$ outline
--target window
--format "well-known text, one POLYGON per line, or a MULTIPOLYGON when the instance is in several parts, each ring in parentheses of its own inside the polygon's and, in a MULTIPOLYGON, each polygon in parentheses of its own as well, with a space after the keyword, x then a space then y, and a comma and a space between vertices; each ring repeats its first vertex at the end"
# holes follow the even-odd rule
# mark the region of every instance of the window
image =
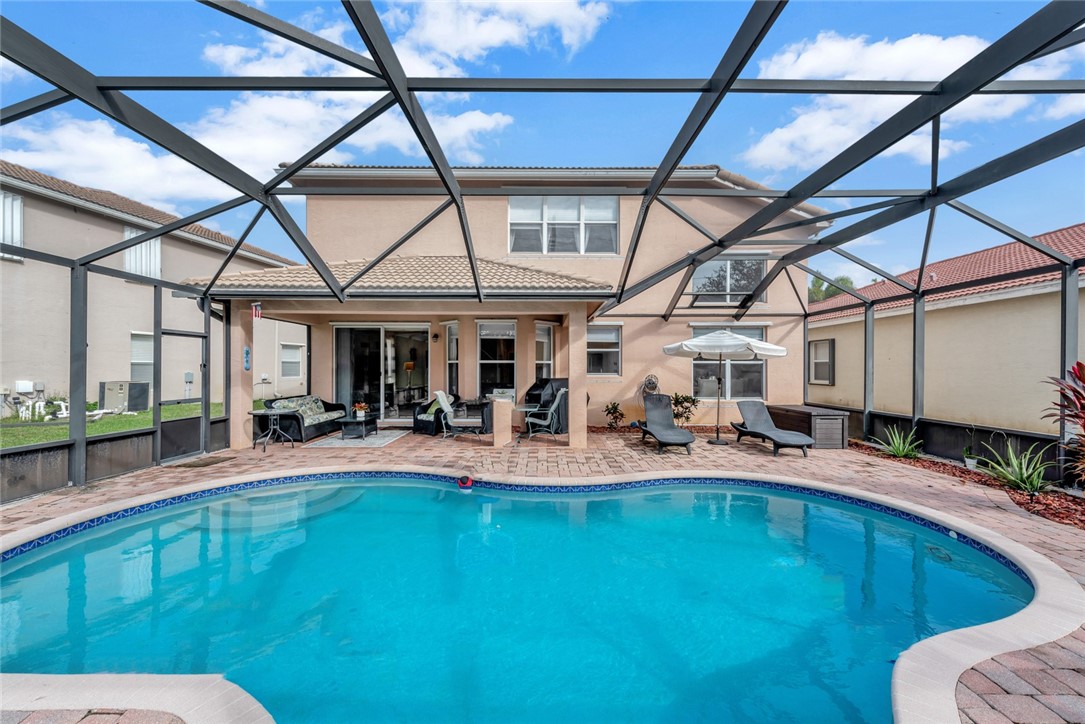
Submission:
POLYGON ((283 378, 300 378, 302 375, 302 345, 290 344, 284 343, 280 345, 280 376, 283 378))
MULTIPOLYGON (((693 360, 693 396, 703 399, 716 399, 718 391, 720 397, 727 400, 750 399, 765 399, 765 360, 724 360, 722 364, 722 386, 717 391, 717 379, 720 372, 720 363, 716 360, 693 360)), ((765 327, 742 327, 729 329, 735 333, 758 340, 765 340, 765 327)), ((728 327, 694 327, 694 336, 701 336, 728 327)))
POLYGON ((835 339, 827 339, 823 340, 813 340, 809 342, 809 384, 830 385, 835 385, 835 339))
POLYGON ((587 352, 588 356, 587 369, 589 375, 621 375, 621 326, 589 325, 587 331, 587 352))
POLYGON ((136 333, 131 333, 131 348, 130 381, 153 383, 153 362, 154 338, 152 334, 136 333))
POLYGON ((446 328, 447 362, 447 390, 450 394, 459 395, 458 383, 459 379, 459 332, 458 324, 448 324, 446 328))
POLYGON ((516 328, 515 322, 478 322, 479 366, 479 390, 480 396, 488 395, 496 389, 515 389, 515 362, 516 328))
POLYGON ((536 380, 553 378, 553 326, 545 323, 536 323, 536 349, 535 360, 536 380))
MULTIPOLYGON (((0 229, 2 229, 2 243, 20 247, 24 246, 23 237, 23 201, 22 197, 5 192, 0 192, 2 199, 0 206, 0 229)), ((3 258, 17 259, 21 257, 7 254, 0 254, 3 258)))
MULTIPOLYGON (((155 238, 125 250, 125 272, 155 278, 161 278, 161 253, 160 238, 155 238)), ((129 227, 125 227, 124 236, 126 240, 140 235, 143 231, 129 227)))
MULTIPOLYGON (((691 289, 694 304, 738 304, 746 295, 750 293, 765 276, 765 259, 743 259, 716 259, 705 263, 696 268, 692 276, 691 289)), ((764 294, 757 301, 765 301, 764 294)))
POLYGON ((509 248, 511 253, 552 254, 618 254, 618 197, 612 196, 521 196, 509 198, 509 248))

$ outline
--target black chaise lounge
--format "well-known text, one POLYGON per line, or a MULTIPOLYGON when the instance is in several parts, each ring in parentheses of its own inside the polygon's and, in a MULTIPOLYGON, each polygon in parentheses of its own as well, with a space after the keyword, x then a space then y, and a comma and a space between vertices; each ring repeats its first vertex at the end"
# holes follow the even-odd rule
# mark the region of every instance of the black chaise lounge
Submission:
POLYGON ((773 447, 773 455, 778 456, 779 449, 788 447, 801 448, 804 457, 808 456, 807 448, 815 444, 814 439, 802 433, 793 431, 781 430, 775 425, 764 403, 760 401, 739 401, 738 405, 744 421, 731 425, 738 433, 736 442, 740 441, 745 436, 760 440, 772 441, 773 447))
POLYGON ((691 446, 695 439, 692 433, 676 426, 674 422, 673 408, 670 396, 663 394, 651 394, 644 397, 646 420, 641 426, 642 436, 642 442, 649 434, 654 438, 658 446, 658 454, 662 454, 666 446, 685 446, 688 455, 692 454, 691 446))

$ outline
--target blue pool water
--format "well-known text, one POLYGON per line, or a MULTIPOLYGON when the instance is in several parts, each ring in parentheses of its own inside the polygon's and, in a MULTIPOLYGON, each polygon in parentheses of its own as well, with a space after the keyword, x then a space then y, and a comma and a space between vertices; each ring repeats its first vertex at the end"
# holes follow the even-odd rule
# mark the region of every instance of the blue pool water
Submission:
POLYGON ((892 662, 913 642, 940 632, 1005 617, 1027 605, 1033 591, 1021 578, 983 554, 916 524, 820 498, 729 487, 672 487, 625 493, 521 496, 387 481, 268 489, 221 496, 110 524, 20 556, 4 566, 2 582, 2 671, 48 673, 141 672, 177 674, 221 672, 255 696, 280 721, 539 721, 889 722, 892 662))

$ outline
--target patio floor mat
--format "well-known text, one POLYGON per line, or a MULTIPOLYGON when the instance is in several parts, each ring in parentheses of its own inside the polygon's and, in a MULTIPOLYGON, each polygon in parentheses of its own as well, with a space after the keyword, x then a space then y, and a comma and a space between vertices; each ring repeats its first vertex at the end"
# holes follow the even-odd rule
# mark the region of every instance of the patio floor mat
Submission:
POLYGON ((410 433, 410 430, 385 429, 366 435, 364 439, 360 437, 351 437, 344 439, 341 434, 326 437, 305 445, 306 448, 315 447, 334 447, 338 448, 349 447, 376 448, 383 447, 410 433))

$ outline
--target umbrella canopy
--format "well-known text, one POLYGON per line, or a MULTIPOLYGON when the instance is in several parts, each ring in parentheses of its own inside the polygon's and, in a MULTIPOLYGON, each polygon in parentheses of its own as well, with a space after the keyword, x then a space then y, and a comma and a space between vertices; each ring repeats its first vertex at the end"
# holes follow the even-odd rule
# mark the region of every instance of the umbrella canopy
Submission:
POLYGON ((695 358, 699 357, 705 360, 747 360, 762 357, 781 357, 787 354, 786 348, 733 333, 727 330, 720 330, 680 342, 664 346, 663 350, 668 355, 695 358))

